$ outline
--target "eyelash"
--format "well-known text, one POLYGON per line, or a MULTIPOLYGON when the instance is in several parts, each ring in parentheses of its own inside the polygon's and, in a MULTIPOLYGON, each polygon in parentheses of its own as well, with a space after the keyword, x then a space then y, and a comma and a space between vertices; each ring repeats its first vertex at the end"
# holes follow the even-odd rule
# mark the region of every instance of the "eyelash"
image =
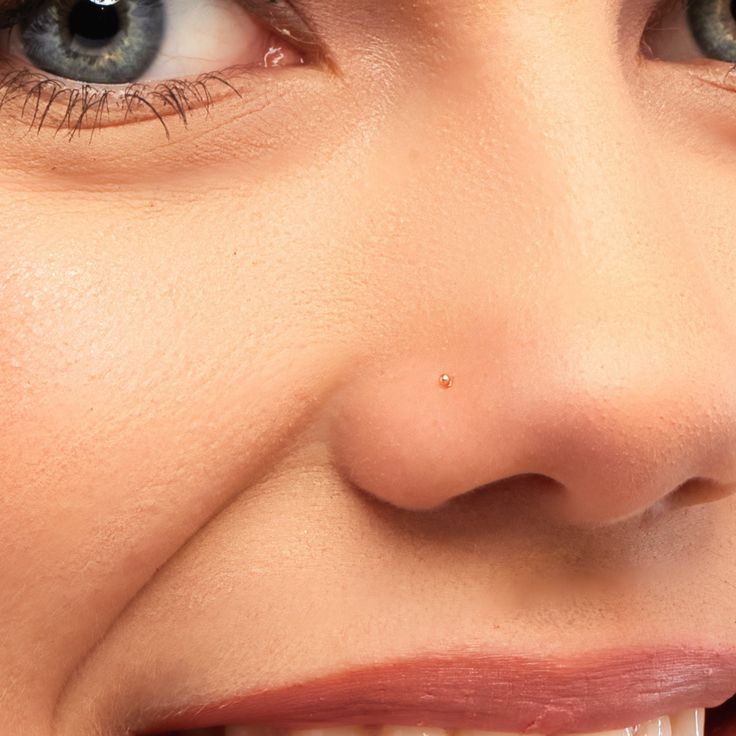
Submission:
POLYGON ((88 84, 74 86, 35 70, 17 68, 0 75, 0 114, 5 106, 20 99, 21 118, 25 119, 29 116, 29 129, 39 132, 48 124, 55 125, 57 134, 65 129, 70 139, 86 130, 92 135, 97 128, 105 127, 105 118, 110 119, 112 105, 123 113, 122 122, 127 122, 139 112, 148 117, 153 116, 160 122, 167 138, 171 135, 165 118, 174 114, 186 127, 190 111, 201 107, 207 114, 216 98, 210 88, 216 84, 233 92, 240 97, 242 93, 225 77, 237 70, 233 69, 203 74, 194 79, 180 79, 164 80, 153 83, 135 83, 126 85, 123 90, 113 90, 88 84))
MULTIPOLYGON (((273 72, 277 67, 232 66, 225 69, 201 74, 193 78, 179 78, 131 83, 110 88, 89 83, 73 81, 51 76, 41 71, 0 59, 0 115, 10 104, 19 104, 21 120, 28 120, 28 131, 39 133, 46 127, 55 128, 55 135, 64 131, 70 140, 86 131, 92 138, 96 130, 113 125, 123 124, 134 119, 156 119, 161 124, 166 138, 170 138, 168 118, 178 119, 186 128, 190 112, 201 109, 206 115, 214 103, 227 94, 243 95, 236 85, 243 81, 255 82, 267 67, 273 72)), ((271 23, 265 27, 278 39, 294 44, 300 56, 300 63, 335 67, 315 37, 301 39, 289 29, 271 23)), ((0 13, 0 29, 9 32, 18 21, 25 3, 10 12, 0 13)))
POLYGON ((95 131, 119 120, 121 125, 136 118, 143 119, 155 118, 161 124, 166 138, 171 138, 167 118, 173 116, 187 126, 189 113, 199 108, 207 114, 214 103, 226 92, 242 97, 234 83, 235 79, 253 75, 253 67, 232 67, 221 71, 205 73, 191 79, 158 80, 150 83, 131 83, 120 89, 109 89, 84 83, 75 86, 39 71, 22 68, 10 70, 0 75, 0 114, 8 104, 20 100, 21 118, 29 120, 28 130, 39 132, 47 126, 54 126, 56 135, 65 130, 70 140, 86 131, 92 136, 95 131))

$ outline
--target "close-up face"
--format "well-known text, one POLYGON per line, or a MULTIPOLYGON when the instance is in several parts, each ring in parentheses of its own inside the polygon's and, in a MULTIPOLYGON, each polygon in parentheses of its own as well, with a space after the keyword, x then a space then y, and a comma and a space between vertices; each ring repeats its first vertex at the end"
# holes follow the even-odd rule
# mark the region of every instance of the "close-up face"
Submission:
POLYGON ((292 736, 481 736, 488 731, 552 736, 613 731, 620 736, 734 736, 736 728, 736 401, 736 4, 718 0, 0 0, 0 715, 2 736, 292 736))

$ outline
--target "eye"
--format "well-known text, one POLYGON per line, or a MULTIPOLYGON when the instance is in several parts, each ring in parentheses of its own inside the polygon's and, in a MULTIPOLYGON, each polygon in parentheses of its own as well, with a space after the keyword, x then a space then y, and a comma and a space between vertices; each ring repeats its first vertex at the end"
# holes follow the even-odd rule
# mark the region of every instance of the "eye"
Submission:
POLYGON ((691 61, 700 58, 736 63, 736 2, 731 0, 670 0, 650 22, 644 37, 644 41, 648 51, 656 58, 669 61, 691 61))
MULTIPOLYGON (((256 64, 263 60, 269 49, 270 34, 248 14, 243 5, 232 0, 86 0, 48 0, 22 17, 11 37, 10 53, 25 57, 39 69, 73 80, 106 84, 128 83, 142 78, 155 79, 183 76, 221 69, 237 63, 256 64)), ((298 63, 298 53, 281 45, 281 63, 298 63)))
POLYGON ((206 85, 214 79, 220 86, 219 94, 237 91, 232 81, 233 75, 265 67, 301 66, 318 55, 319 43, 288 0, 27 0, 18 4, 14 11, 4 10, 0 0, 0 26, 7 28, 0 41, 0 104, 3 110, 17 100, 23 113, 33 110, 32 125, 56 121, 74 130, 84 129, 86 119, 101 127, 106 121, 123 122, 154 116, 162 121, 168 114, 177 114, 186 121, 186 113, 195 107, 212 103, 214 97, 206 85), (75 109, 61 109, 64 104, 75 109))

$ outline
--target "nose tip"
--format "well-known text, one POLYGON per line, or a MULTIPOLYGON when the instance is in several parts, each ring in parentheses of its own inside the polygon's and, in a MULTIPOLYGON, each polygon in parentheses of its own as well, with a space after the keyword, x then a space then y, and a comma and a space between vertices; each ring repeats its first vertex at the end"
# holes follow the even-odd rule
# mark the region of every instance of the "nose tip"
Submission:
POLYGON ((342 472, 358 488, 397 507, 414 510, 432 509, 471 491, 492 493, 494 482, 529 475, 544 476, 556 482, 543 484, 543 491, 518 501, 539 504, 539 512, 570 523, 599 525, 621 520, 649 510, 705 503, 736 491, 736 402, 728 387, 735 383, 712 366, 706 377, 680 363, 677 372, 664 359, 643 372, 622 363, 601 371, 599 360, 577 365, 577 370, 559 368, 567 361, 528 361, 527 368, 509 370, 467 359, 452 365, 430 359, 398 361, 361 375, 343 389, 332 421, 334 458, 342 472))

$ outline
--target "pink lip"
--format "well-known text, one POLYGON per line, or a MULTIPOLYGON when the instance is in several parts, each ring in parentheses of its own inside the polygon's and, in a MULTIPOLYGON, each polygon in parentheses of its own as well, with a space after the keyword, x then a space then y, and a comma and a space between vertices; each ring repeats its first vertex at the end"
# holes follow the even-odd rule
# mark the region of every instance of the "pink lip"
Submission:
POLYGON ((166 717, 140 734, 158 734, 174 730, 237 724, 267 725, 286 728, 303 728, 346 724, 359 725, 416 725, 551 734, 600 731, 624 727, 692 707, 717 707, 736 692, 736 649, 717 651, 677 648, 617 651, 564 659, 539 659, 505 655, 467 654, 427 656, 352 669, 273 689, 254 691, 214 703, 178 710, 175 716, 166 717))

